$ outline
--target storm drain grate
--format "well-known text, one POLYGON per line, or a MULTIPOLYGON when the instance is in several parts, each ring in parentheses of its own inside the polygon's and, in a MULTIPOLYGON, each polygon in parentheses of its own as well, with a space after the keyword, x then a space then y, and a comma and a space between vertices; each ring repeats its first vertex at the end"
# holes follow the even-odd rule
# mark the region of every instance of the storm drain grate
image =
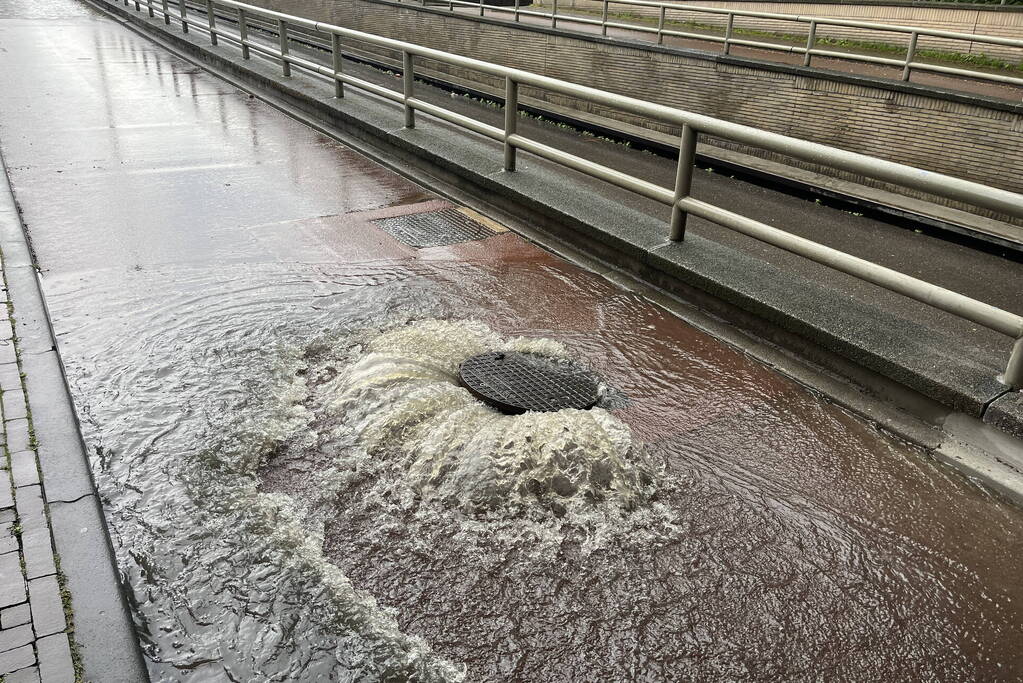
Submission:
POLYGON ((569 408, 586 409, 594 406, 600 398, 600 383, 594 375, 565 361, 525 353, 507 352, 488 352, 470 358, 462 363, 459 369, 460 382, 476 397, 506 413, 516 414, 528 411, 549 412, 569 408))
POLYGON ((446 209, 439 211, 406 215, 374 221, 378 226, 393 237, 407 245, 418 248, 442 246, 471 241, 482 240, 493 236, 495 232, 456 209, 446 209))

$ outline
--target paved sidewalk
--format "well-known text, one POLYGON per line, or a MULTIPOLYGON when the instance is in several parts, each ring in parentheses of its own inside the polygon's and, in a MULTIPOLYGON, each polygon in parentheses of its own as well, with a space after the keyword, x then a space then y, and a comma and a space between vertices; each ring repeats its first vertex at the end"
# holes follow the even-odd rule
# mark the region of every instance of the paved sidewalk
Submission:
POLYGON ((0 487, 0 679, 5 683, 69 683, 76 680, 76 658, 73 654, 73 621, 70 617, 70 598, 54 552, 47 504, 45 500, 31 415, 27 406, 24 381, 13 320, 16 314, 9 299, 5 281, 0 297, 0 382, 5 450, 0 465, 3 469, 3 483, 0 487))

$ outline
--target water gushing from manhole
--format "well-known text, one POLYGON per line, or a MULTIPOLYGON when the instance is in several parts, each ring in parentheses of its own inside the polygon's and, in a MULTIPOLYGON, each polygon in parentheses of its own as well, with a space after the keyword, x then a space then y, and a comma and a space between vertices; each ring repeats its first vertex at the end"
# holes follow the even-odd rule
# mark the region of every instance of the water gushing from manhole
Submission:
POLYGON ((594 377, 566 363, 566 349, 553 341, 517 338, 505 340, 480 324, 428 320, 386 331, 368 341, 362 356, 346 367, 332 368, 332 378, 317 390, 325 404, 323 412, 357 435, 359 445, 376 457, 398 462, 422 497, 440 499, 467 512, 505 510, 511 513, 535 502, 561 515, 568 507, 610 500, 630 508, 648 496, 651 479, 628 427, 604 409, 568 407, 551 412, 502 413, 476 399, 471 392, 458 384, 458 370, 486 349, 500 349, 489 353, 519 359, 521 364, 534 363, 533 369, 558 369, 592 394, 583 402, 593 406, 600 392, 594 377))

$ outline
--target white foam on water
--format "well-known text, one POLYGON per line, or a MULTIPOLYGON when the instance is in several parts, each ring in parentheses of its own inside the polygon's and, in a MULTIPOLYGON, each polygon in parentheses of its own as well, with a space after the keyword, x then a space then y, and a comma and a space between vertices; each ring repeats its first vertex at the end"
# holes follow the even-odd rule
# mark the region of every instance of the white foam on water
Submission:
POLYGON ((437 500, 468 513, 501 511, 513 515, 538 504, 559 514, 605 502, 629 509, 644 501, 651 492, 651 475, 627 425, 602 408, 505 415, 479 401, 457 382, 459 363, 487 350, 524 351, 562 358, 568 355, 563 345, 548 339, 504 339, 479 323, 427 320, 384 331, 366 343, 364 351, 332 380, 314 389, 328 414, 356 436, 358 445, 374 457, 392 460, 406 472, 408 481, 423 499, 437 500))
POLYGON ((521 351, 568 359, 571 354, 562 344, 548 339, 504 338, 480 323, 428 319, 409 323, 404 320, 331 333, 303 346, 277 351, 277 364, 249 388, 261 400, 248 402, 244 410, 211 419, 220 435, 196 460, 184 478, 193 499, 210 508, 208 534, 257 540, 252 547, 288 584, 286 595, 315 589, 315 608, 342 627, 335 656, 350 671, 368 673, 372 679, 405 678, 427 681, 464 680, 465 667, 438 656, 422 638, 404 633, 394 611, 357 586, 324 553, 324 526, 340 514, 375 519, 361 541, 379 547, 396 542, 425 551, 437 533, 446 536, 480 561, 498 563, 511 552, 548 561, 571 536, 584 554, 644 538, 645 529, 656 529, 646 542, 656 543, 677 535, 674 512, 650 500, 656 478, 627 425, 603 408, 505 416, 480 402, 457 383, 458 366, 465 359, 487 350, 521 351), (284 486, 288 494, 265 491, 265 472, 297 462, 303 475, 284 486))
POLYGON ((258 540, 253 546, 269 549, 264 559, 272 561, 281 580, 293 585, 288 590, 315 587, 315 599, 328 617, 353 636, 341 638, 335 647, 338 659, 353 677, 359 671, 375 680, 461 681, 466 676, 463 668, 434 655, 423 639, 403 633, 395 621, 392 611, 382 607, 372 595, 355 587, 343 571, 324 557, 322 531, 316 531, 305 506, 286 494, 262 492, 257 473, 283 447, 299 450, 314 449, 320 437, 312 427, 316 417, 308 407, 309 391, 300 350, 281 351, 279 362, 261 388, 268 398, 258 407, 252 406, 231 425, 225 425, 222 439, 202 453, 199 466, 186 481, 194 495, 218 513, 208 519, 207 531, 219 535, 219 525, 233 525, 230 534, 258 540))

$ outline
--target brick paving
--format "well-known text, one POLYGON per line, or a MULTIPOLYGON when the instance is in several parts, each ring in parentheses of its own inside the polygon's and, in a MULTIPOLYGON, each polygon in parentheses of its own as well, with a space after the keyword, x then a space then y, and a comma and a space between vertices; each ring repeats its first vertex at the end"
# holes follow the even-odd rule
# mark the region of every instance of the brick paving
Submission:
POLYGON ((66 617, 44 490, 27 402, 13 323, 14 312, 4 287, 0 292, 0 406, 2 410, 4 450, 0 463, 0 635, 0 682, 5 683, 71 683, 77 680, 71 649, 71 627, 66 617))

